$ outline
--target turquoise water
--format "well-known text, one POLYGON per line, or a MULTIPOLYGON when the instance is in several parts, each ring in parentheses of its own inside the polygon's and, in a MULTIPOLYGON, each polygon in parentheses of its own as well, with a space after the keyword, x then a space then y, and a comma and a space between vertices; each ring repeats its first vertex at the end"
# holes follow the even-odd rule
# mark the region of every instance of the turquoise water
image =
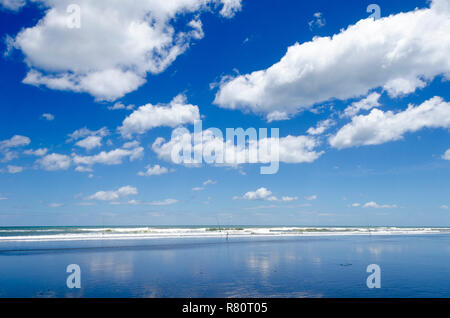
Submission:
POLYGON ((430 235, 409 235, 294 237, 232 237, 227 240, 223 237, 120 240, 16 242, 0 242, 0 297, 450 297, 450 234, 434 234, 430 235), (66 285, 66 267, 70 264, 78 264, 81 269, 81 289, 69 289, 66 285), (369 264, 378 264, 381 269, 381 289, 369 289, 365 282, 370 274, 365 271, 369 264))

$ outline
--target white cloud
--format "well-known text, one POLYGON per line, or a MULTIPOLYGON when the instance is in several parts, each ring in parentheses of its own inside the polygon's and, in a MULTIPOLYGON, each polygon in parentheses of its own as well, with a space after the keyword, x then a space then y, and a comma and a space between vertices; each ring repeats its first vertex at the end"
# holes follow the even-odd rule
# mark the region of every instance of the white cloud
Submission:
POLYGON ((110 191, 99 191, 92 195, 86 199, 90 200, 111 201, 119 199, 119 198, 138 194, 138 192, 137 188, 130 186, 125 186, 116 190, 110 191))
POLYGON ((24 0, 0 0, 0 6, 7 9, 14 11, 19 11, 26 3, 26 1, 24 0))
POLYGON ((313 14, 314 19, 309 22, 308 24, 311 30, 313 30, 314 27, 320 28, 325 26, 326 25, 326 21, 323 17, 323 15, 321 12, 317 12, 313 14))
POLYGON ((52 208, 58 208, 64 206, 64 204, 60 203, 50 203, 48 206, 52 208))
MULTIPOLYGON (((248 163, 268 163, 274 159, 272 151, 278 149, 279 157, 279 162, 290 163, 309 163, 314 161, 320 157, 323 153, 315 150, 320 144, 314 137, 304 136, 289 136, 277 139, 273 138, 263 138, 256 141, 252 139, 247 147, 232 144, 224 141, 223 137, 216 136, 211 130, 204 130, 201 138, 201 133, 192 134, 183 128, 178 128, 173 131, 171 140, 166 142, 164 138, 157 138, 151 147, 161 159, 172 162, 172 153, 178 150, 187 149, 192 145, 192 140, 203 140, 193 147, 193 155, 191 159, 183 160, 182 164, 199 164, 202 162, 196 162, 194 158, 201 158, 204 153, 208 154, 210 151, 215 150, 224 154, 223 162, 213 162, 217 164, 234 165, 248 163), (254 149, 253 155, 249 155, 249 149, 254 149)), ((180 164, 180 161, 175 163, 180 164)))
POLYGON ((23 146, 29 145, 31 141, 29 137, 18 135, 16 135, 11 138, 6 140, 0 141, 0 150, 8 149, 23 146))
POLYGON ((274 111, 274 112, 269 113, 266 118, 269 124, 270 123, 274 121, 281 121, 290 119, 288 114, 285 112, 274 111))
POLYGON ((76 146, 83 148, 87 150, 91 150, 98 147, 101 147, 103 138, 109 135, 109 130, 105 127, 100 128, 99 130, 93 131, 85 127, 75 131, 69 135, 68 143, 69 142, 80 140, 75 143, 76 146))
POLYGON ((77 166, 75 169, 75 171, 80 172, 92 172, 93 170, 92 168, 83 166, 77 166))
POLYGON ((269 198, 272 194, 272 192, 266 188, 265 187, 261 187, 263 188, 260 188, 255 191, 250 191, 246 193, 241 197, 234 197, 237 198, 241 198, 247 200, 264 200, 269 198))
POLYGON ((350 206, 353 207, 359 207, 362 205, 359 203, 354 203, 350 206))
POLYGON ((163 206, 172 205, 179 202, 178 200, 170 198, 159 201, 153 201, 147 202, 136 200, 129 200, 125 202, 115 201, 110 202, 110 204, 115 205, 125 205, 123 204, 132 205, 144 205, 159 206, 163 206))
POLYGON ((136 110, 124 120, 122 125, 119 130, 123 136, 130 137, 134 134, 142 134, 156 127, 164 126, 173 128, 180 125, 187 124, 193 124, 195 121, 200 119, 199 107, 187 103, 185 95, 178 95, 167 105, 155 105, 149 104, 140 107, 136 110))
POLYGON ((135 105, 126 105, 122 104, 124 103, 118 102, 113 105, 108 107, 109 110, 131 110, 135 108, 135 105))
POLYGON ((18 153, 14 151, 9 151, 8 150, 1 152, 3 153, 3 157, 4 158, 0 159, 0 162, 8 162, 14 159, 18 158, 18 153))
POLYGON ((97 164, 114 165, 118 165, 122 163, 124 159, 128 157, 130 161, 142 158, 144 153, 144 147, 138 147, 131 149, 123 149, 119 148, 108 152, 104 151, 92 156, 82 156, 74 154, 72 155, 73 161, 76 165, 82 165, 91 166, 97 164))
MULTIPOLYGON (((235 0, 162 0, 140 1, 80 0, 75 3, 81 8, 81 28, 68 28, 68 22, 72 17, 66 10, 73 0, 35 0, 43 4, 46 10, 43 18, 33 27, 24 28, 16 37, 14 46, 23 52, 27 65, 31 68, 23 82, 32 85, 43 85, 53 89, 88 93, 100 100, 115 100, 145 84, 148 73, 157 74, 162 72, 175 61, 178 56, 186 51, 193 39, 198 39, 202 37, 197 24, 182 23, 180 17, 195 17, 204 11, 215 8, 216 4, 221 4, 221 15, 231 17, 240 7, 240 2, 235 0)), ((2 0, 4 4, 12 0, 2 0)))
POLYGON ((138 141, 134 140, 134 141, 127 142, 123 144, 122 148, 127 149, 135 148, 140 146, 140 143, 138 141))
POLYGON ((441 97, 435 97, 418 106, 410 105, 406 110, 396 113, 390 111, 384 112, 378 109, 373 109, 370 114, 353 117, 351 122, 343 127, 333 136, 329 140, 331 146, 340 149, 357 146, 366 145, 376 145, 401 139, 405 133, 417 131, 424 128, 450 128, 450 103, 446 102, 441 97))
POLYGON ((69 157, 70 156, 53 153, 47 155, 36 161, 42 169, 49 171, 66 170, 70 167, 71 163, 71 158, 69 157))
POLYGON ((280 198, 273 196, 271 191, 264 187, 262 187, 254 191, 250 191, 244 194, 242 197, 236 196, 232 199, 237 200, 239 199, 255 201, 256 200, 262 200, 280 202, 290 202, 296 200, 298 200, 298 197, 283 196, 280 198))
POLYGON ((89 136, 75 143, 75 145, 86 149, 86 150, 90 150, 101 146, 102 144, 102 137, 100 136, 89 136))
POLYGON ((49 121, 53 121, 55 118, 56 117, 52 114, 49 113, 45 113, 40 116, 49 121))
POLYGON ((320 135, 322 134, 336 123, 333 120, 329 119, 327 119, 319 122, 316 127, 312 127, 308 129, 307 133, 311 135, 320 135))
POLYGON ((4 58, 5 57, 9 57, 13 52, 14 48, 14 40, 10 35, 6 35, 4 41, 6 47, 3 53, 4 58))
POLYGON ((159 206, 173 205, 174 204, 179 202, 178 200, 170 198, 159 201, 155 201, 149 202, 150 205, 159 206))
POLYGON ((319 197, 316 195, 310 195, 312 196, 308 196, 304 197, 304 199, 310 201, 315 200, 319 197))
POLYGON ((109 135, 109 130, 105 127, 100 128, 99 130, 93 131, 85 127, 80 129, 79 129, 68 135, 69 137, 68 142, 70 142, 78 140, 87 137, 91 136, 95 136, 104 137, 109 135))
POLYGON ((450 207, 447 205, 443 205, 439 208, 446 210, 450 210, 450 207))
POLYGON ((27 137, 19 135, 16 135, 11 138, 6 140, 0 141, 0 153, 3 157, 0 161, 1 162, 8 162, 16 158, 18 158, 18 156, 17 152, 9 150, 12 148, 16 148, 28 145, 32 141, 27 137))
POLYGON ((209 179, 205 181, 201 184, 204 186, 200 187, 196 187, 192 188, 192 191, 201 191, 205 190, 206 186, 208 185, 212 185, 217 184, 217 181, 211 180, 209 179))
POLYGON ((114 100, 121 97, 130 92, 135 90, 146 81, 131 71, 125 71, 113 69, 88 74, 81 77, 73 74, 65 73, 61 75, 45 75, 35 70, 30 70, 24 79, 22 83, 38 86, 46 86, 51 89, 56 90, 68 90, 76 92, 86 92, 94 96, 99 100, 114 100))
POLYGON ((8 173, 12 174, 16 174, 21 172, 25 169, 24 168, 20 166, 8 165, 7 168, 8 173))
POLYGON ((221 0, 221 1, 223 4, 223 6, 220 12, 221 15, 227 18, 230 18, 234 16, 237 12, 241 11, 242 7, 242 0, 221 0))
POLYGON ((188 24, 193 30, 192 33, 192 37, 195 39, 201 39, 204 37, 203 26, 203 25, 200 19, 196 18, 198 19, 191 20, 188 24))
POLYGON ((448 149, 444 154, 442 157, 444 160, 449 160, 450 162, 450 149, 448 149))
POLYGON ((161 167, 160 165, 156 165, 152 167, 153 166, 150 165, 146 166, 146 170, 142 172, 138 172, 138 175, 141 176, 150 176, 167 174, 170 171, 165 167, 161 167))
POLYGON ((370 18, 360 21, 332 37, 316 37, 311 41, 289 47, 285 56, 277 63, 267 69, 231 78, 227 77, 222 81, 214 103, 223 108, 244 110, 266 115, 277 111, 281 113, 294 114, 301 110, 332 99, 345 100, 367 95, 371 89, 382 87, 392 96, 411 93, 422 87, 436 76, 450 74, 450 62, 448 55, 450 48, 450 38, 447 33, 450 28, 450 6, 447 0, 434 0, 429 8, 394 15, 376 20, 370 18))
POLYGON ((273 197, 269 198, 269 201, 287 202, 289 202, 294 201, 299 199, 297 198, 299 197, 282 196, 280 199, 276 197, 273 197))
MULTIPOLYGON (((38 160, 36 162, 39 166, 45 170, 51 171, 68 169, 72 163, 77 166, 74 171, 83 172, 92 172, 92 166, 96 164, 113 165, 118 165, 122 163, 125 158, 129 158, 130 162, 142 158, 144 154, 144 148, 139 146, 139 143, 132 143, 134 142, 128 144, 129 149, 118 148, 110 151, 102 151, 96 155, 84 156, 73 153, 72 158, 66 155, 58 154, 49 154, 38 160)), ((84 136, 86 132, 80 133, 78 130, 72 138, 80 138, 80 136, 84 136)), ((33 154, 37 155, 36 152, 31 151, 27 154, 33 154)))
POLYGON ((8 198, 0 195, 0 201, 8 200, 8 198))
POLYGON ((348 117, 352 117, 358 113, 362 110, 369 110, 375 107, 377 107, 381 106, 379 102, 379 98, 381 97, 381 94, 374 92, 369 95, 365 98, 357 102, 352 103, 352 105, 348 106, 344 111, 344 116, 348 117))
POLYGON ((40 149, 32 150, 33 149, 25 150, 23 153, 27 155, 31 155, 40 157, 45 155, 46 153, 47 155, 48 149, 46 148, 38 148, 40 149))
POLYGON ((363 208, 368 208, 385 209, 390 209, 397 208, 397 205, 381 205, 373 201, 369 202, 368 202, 363 205, 363 208))

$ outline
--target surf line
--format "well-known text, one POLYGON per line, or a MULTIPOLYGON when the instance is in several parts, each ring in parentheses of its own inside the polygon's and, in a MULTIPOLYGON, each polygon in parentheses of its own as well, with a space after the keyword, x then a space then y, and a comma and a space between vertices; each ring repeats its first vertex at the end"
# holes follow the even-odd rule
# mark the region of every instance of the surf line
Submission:
POLYGON ((183 305, 182 312, 185 313, 209 313, 210 316, 214 315, 215 311, 216 311, 217 305, 200 305, 192 304, 192 302, 188 302, 190 303, 188 304, 183 305))

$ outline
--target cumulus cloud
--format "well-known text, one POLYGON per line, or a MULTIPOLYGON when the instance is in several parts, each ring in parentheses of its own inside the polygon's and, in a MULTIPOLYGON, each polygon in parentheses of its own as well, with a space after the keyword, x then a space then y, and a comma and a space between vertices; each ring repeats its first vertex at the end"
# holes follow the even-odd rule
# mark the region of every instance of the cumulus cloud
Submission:
POLYGON ((234 16, 237 12, 241 11, 242 7, 242 0, 221 0, 221 1, 223 4, 223 6, 220 12, 221 15, 227 18, 230 18, 234 16))
POLYGON ((127 149, 129 149, 136 148, 140 146, 140 143, 136 140, 128 142, 127 142, 123 144, 122 148, 127 149))
POLYGON ((75 143, 76 146, 81 147, 87 150, 90 150, 94 148, 99 147, 102 145, 102 137, 100 136, 89 136, 75 143))
POLYGON ((0 155, 2 155, 0 162, 8 162, 18 157, 18 155, 16 151, 12 150, 12 149, 24 146, 29 145, 31 141, 28 137, 19 135, 16 135, 11 138, 6 140, 0 141, 0 155))
POLYGON ((450 161, 450 149, 448 149, 444 154, 442 157, 445 161, 446 160, 450 161))
POLYGON ((384 204, 386 205, 381 205, 373 201, 369 202, 368 202, 363 205, 363 208, 368 208, 385 209, 390 209, 397 208, 397 205, 392 205, 384 204))
POLYGON ((317 12, 312 16, 315 18, 308 23, 310 30, 313 30, 314 27, 320 28, 325 26, 326 25, 326 21, 324 18, 322 13, 321 12, 317 12))
POLYGON ((148 202, 136 200, 130 200, 125 202, 121 202, 115 201, 111 202, 111 204, 116 205, 125 205, 123 204, 132 205, 144 205, 159 206, 163 206, 172 205, 179 202, 178 200, 170 198, 169 198, 167 199, 166 199, 158 201, 152 201, 148 202))
POLYGON ((289 115, 285 112, 275 111, 268 113, 266 120, 270 123, 274 121, 281 121, 290 119, 289 115))
POLYGON ((108 107, 109 110, 131 110, 135 108, 135 105, 124 105, 123 103, 119 102, 118 102, 113 105, 108 107))
POLYGON ((186 97, 183 95, 178 95, 167 105, 155 105, 149 104, 140 107, 124 120, 122 125, 119 130, 123 136, 130 137, 134 134, 143 134, 149 130, 159 126, 174 127, 185 124, 193 124, 195 121, 200 119, 199 107, 187 103, 186 97))
MULTIPOLYGON (((273 193, 266 188, 262 187, 263 188, 260 188, 255 191, 250 191, 246 193, 242 196, 243 199, 250 200, 261 200, 268 199, 272 194, 273 193)), ((235 198, 239 198, 241 197, 237 197, 235 198)))
POLYGON ((384 209, 392 209, 397 208, 397 205, 391 205, 387 204, 381 205, 373 201, 371 201, 361 205, 363 204, 358 203, 354 203, 350 206, 355 208, 360 207, 367 208, 384 209))
POLYGON ((319 197, 316 195, 310 195, 312 196, 308 196, 304 197, 304 199, 310 201, 315 200, 319 197))
POLYGON ((232 199, 236 200, 240 199, 253 201, 258 200, 272 201, 279 202, 288 202, 296 200, 298 200, 298 197, 283 196, 279 198, 273 195, 271 191, 264 187, 262 187, 254 191, 250 191, 246 193, 242 196, 236 196, 232 199))
POLYGON ((49 121, 53 121, 55 118, 56 117, 52 114, 48 113, 43 113, 41 117, 49 121))
POLYGON ((26 2, 25 0, 0 0, 0 8, 3 8, 14 11, 19 11, 24 5, 25 7, 26 2))
MULTIPOLYGON (((36 162, 42 169, 50 171, 65 170, 69 168, 72 164, 76 165, 75 171, 82 172, 92 172, 92 166, 97 164, 112 165, 118 165, 122 163, 125 158, 127 158, 131 161, 143 158, 144 152, 144 148, 140 146, 138 142, 131 142, 124 144, 123 148, 119 148, 108 151, 102 151, 94 155, 86 155, 86 156, 73 153, 71 157, 67 155, 57 154, 49 154, 37 160, 36 162)), ((44 155, 47 151, 47 149, 39 149, 35 151, 30 150, 26 154, 33 155, 44 155)), ((74 133, 71 138, 79 138, 87 133, 85 130, 81 130, 74 133)), ((82 139, 81 142, 85 141, 87 139, 82 139)), ((89 148, 86 143, 85 147, 89 148)))
POLYGON ((6 150, 7 151, 3 151, 3 158, 0 159, 0 162, 8 162, 13 160, 14 159, 18 158, 18 153, 16 151, 12 151, 6 150))
POLYGON ((448 55, 450 48, 450 38, 447 33, 450 28, 450 6, 447 0, 433 0, 430 7, 405 13, 401 13, 376 20, 370 18, 362 20, 332 37, 316 37, 311 41, 289 47, 286 54, 279 62, 268 68, 248 74, 225 78, 221 83, 215 98, 214 103, 223 108, 243 110, 265 115, 275 112, 294 114, 301 110, 332 99, 345 100, 367 95, 369 91, 379 87, 383 88, 393 97, 414 92, 418 88, 423 87, 436 76, 450 74, 450 62, 448 55))
POLYGON ((381 97, 381 94, 374 92, 369 95, 365 98, 359 101, 353 103, 344 110, 344 115, 342 116, 348 117, 352 117, 357 114, 362 110, 369 110, 375 107, 377 107, 381 106, 379 102, 379 98, 381 97))
POLYGON ((105 127, 100 128, 99 130, 93 131, 85 127, 72 132, 74 133, 69 134, 69 138, 66 142, 78 141, 74 144, 77 146, 89 150, 102 146, 102 141, 104 137, 109 135, 109 130, 105 127))
POLYGON ((144 147, 137 147, 132 149, 125 149, 119 148, 109 151, 103 151, 95 155, 89 156, 83 156, 75 154, 72 155, 72 159, 75 164, 78 165, 92 166, 96 164, 113 165, 118 165, 122 163, 125 158, 127 158, 131 161, 142 158, 144 153, 144 147))
POLYGON ((24 151, 23 153, 27 155, 37 156, 39 157, 43 156, 47 154, 48 150, 47 148, 40 148, 35 150, 29 149, 24 151))
POLYGON ((159 206, 173 205, 174 204, 179 202, 178 200, 170 198, 159 201, 155 201, 149 202, 150 205, 159 206))
POLYGON ((201 191, 205 190, 206 186, 208 185, 212 185, 217 184, 217 181, 211 180, 209 179, 205 181, 201 184, 204 185, 200 187, 196 187, 192 188, 192 191, 201 191))
POLYGON ((333 136, 329 138, 330 145, 336 148, 340 149, 357 146, 368 145, 376 145, 401 139, 405 133, 417 131, 424 128, 450 128, 450 103, 446 102, 441 97, 434 97, 418 106, 410 105, 406 110, 396 113, 389 111, 384 112, 378 109, 373 109, 370 114, 353 117, 351 122, 343 127, 333 136))
POLYGON ((93 131, 87 128, 88 127, 84 127, 80 129, 79 129, 68 135, 69 137, 70 138, 66 142, 70 142, 78 140, 87 137, 91 136, 95 136, 104 137, 109 135, 109 130, 105 127, 100 128, 99 130, 93 131))
POLYGON ((90 167, 82 166, 77 166, 75 169, 75 171, 80 172, 91 172, 94 170, 90 167))
MULTIPOLYGON (((215 9, 218 4, 221 9, 220 15, 231 18, 240 8, 240 0, 162 0, 140 1, 80 0, 76 3, 80 9, 81 24, 79 28, 69 28, 69 22, 74 17, 67 12, 68 5, 73 4, 72 0, 36 0, 46 8, 43 18, 33 27, 24 28, 15 38, 14 47, 21 50, 30 69, 23 82, 35 86, 43 85, 51 89, 90 93, 98 100, 115 100, 136 89, 145 83, 147 74, 157 74, 162 72, 175 61, 178 56, 186 51, 192 41, 202 38, 201 21, 197 18, 201 12, 211 9, 215 9), (188 20, 184 24, 180 18, 188 20)), ((2 0, 3 5, 20 1, 2 0)))
POLYGON ((316 127, 312 127, 308 129, 307 133, 311 135, 320 135, 322 134, 336 123, 333 120, 329 119, 328 119, 318 123, 316 127))
POLYGON ((145 171, 138 172, 138 175, 141 176, 148 176, 161 175, 169 173, 169 171, 166 167, 162 167, 159 165, 157 165, 153 166, 149 165, 147 166, 145 171))
POLYGON ((8 149, 23 146, 29 145, 31 141, 29 137, 18 135, 16 135, 11 138, 6 140, 0 141, 0 150, 8 149))
POLYGON ((208 129, 198 133, 191 133, 184 128, 178 128, 173 131, 171 140, 166 142, 164 138, 157 138, 153 144, 152 148, 159 158, 169 162, 180 164, 190 164, 194 165, 201 164, 203 160, 208 163, 213 163, 219 165, 236 165, 248 163, 267 163, 275 161, 287 163, 312 163, 324 153, 316 150, 320 143, 313 137, 307 136, 289 136, 277 139, 277 138, 268 137, 257 140, 250 140, 246 145, 234 144, 230 140, 224 141, 223 136, 216 135, 213 131, 208 129), (180 154, 186 149, 192 150, 192 155, 186 157, 180 154), (180 161, 174 161, 173 153, 177 156, 180 161), (193 140, 198 141, 193 146, 193 140), (275 158, 277 152, 279 156, 275 158))
POLYGON ((119 199, 119 198, 138 194, 138 192, 137 188, 128 185, 120 188, 116 190, 106 191, 99 191, 92 195, 86 198, 90 200, 111 201, 119 199))
POLYGON ((48 204, 49 207, 54 208, 58 208, 64 206, 64 204, 60 203, 52 203, 48 204))
POLYGON ((20 166, 8 165, 7 168, 7 172, 10 174, 16 174, 21 172, 25 169, 24 168, 20 166))
POLYGON ((67 170, 70 166, 72 161, 70 157, 69 156, 60 154, 53 153, 45 156, 40 159, 39 159, 35 162, 43 169, 47 171, 67 170))

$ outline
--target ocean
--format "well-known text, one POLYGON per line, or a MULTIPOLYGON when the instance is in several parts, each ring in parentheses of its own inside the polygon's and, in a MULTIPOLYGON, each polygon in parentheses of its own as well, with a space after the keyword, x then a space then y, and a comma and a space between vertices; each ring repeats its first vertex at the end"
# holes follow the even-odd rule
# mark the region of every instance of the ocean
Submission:
POLYGON ((141 227, 0 227, 0 297, 209 297, 421 297, 450 297, 450 228, 338 227, 255 227, 241 226, 219 227, 141 227), (66 268, 73 263, 80 268, 80 288, 69 288, 67 282, 69 275, 66 268), (374 264, 379 268, 379 288, 369 288, 367 280, 372 273, 367 271, 369 266, 374 264))

